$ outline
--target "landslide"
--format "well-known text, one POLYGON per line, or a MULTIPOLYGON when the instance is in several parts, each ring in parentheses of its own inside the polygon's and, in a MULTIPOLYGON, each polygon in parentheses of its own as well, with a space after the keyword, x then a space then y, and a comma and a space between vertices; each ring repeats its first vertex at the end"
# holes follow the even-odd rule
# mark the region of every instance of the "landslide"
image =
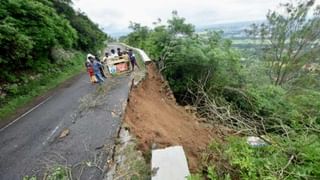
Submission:
POLYGON ((177 105, 168 85, 163 79, 154 64, 147 65, 148 74, 145 80, 138 86, 132 89, 126 111, 124 120, 131 132, 137 137, 138 143, 138 148, 145 153, 143 154, 150 153, 151 147, 162 148, 174 145, 182 145, 187 157, 189 167, 192 172, 196 171, 200 164, 201 154, 207 147, 210 142, 219 132, 212 127, 200 122, 200 120, 194 114, 190 113, 189 108, 184 107, 177 105))

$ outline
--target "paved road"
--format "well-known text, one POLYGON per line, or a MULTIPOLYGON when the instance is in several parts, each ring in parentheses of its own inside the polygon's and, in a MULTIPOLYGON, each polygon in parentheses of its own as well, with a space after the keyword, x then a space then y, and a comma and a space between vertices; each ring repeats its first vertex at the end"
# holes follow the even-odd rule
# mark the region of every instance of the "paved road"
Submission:
POLYGON ((34 110, 10 126, 0 131, 0 180, 17 180, 26 175, 40 175, 58 165, 67 166, 72 169, 72 174, 76 177, 82 177, 79 179, 102 179, 103 174, 102 170, 113 143, 113 139, 120 124, 120 119, 123 112, 123 107, 127 99, 129 88, 130 76, 124 75, 118 77, 110 78, 101 86, 97 85, 91 85, 86 74, 82 74, 75 80, 66 87, 58 90, 42 104, 34 110), (69 134, 64 137, 60 137, 64 133, 69 134))

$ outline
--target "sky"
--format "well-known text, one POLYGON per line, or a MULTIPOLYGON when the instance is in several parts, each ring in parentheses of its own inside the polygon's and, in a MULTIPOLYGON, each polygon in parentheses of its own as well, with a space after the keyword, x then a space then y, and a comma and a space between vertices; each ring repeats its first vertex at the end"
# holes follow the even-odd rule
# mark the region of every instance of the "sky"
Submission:
MULTIPOLYGON (((233 22, 249 21, 264 20, 269 9, 274 10, 279 8, 279 3, 289 2, 286 0, 112 0, 73 0, 75 9, 80 10, 88 15, 90 19, 99 24, 99 26, 103 28, 106 33, 116 36, 117 35, 129 32, 128 26, 130 21, 137 22, 149 26, 159 18, 164 22, 171 17, 171 13, 174 9, 178 11, 179 16, 186 18, 187 22, 193 24, 198 28, 205 27, 213 24, 217 24, 233 22)), ((318 4, 320 0, 317 1, 318 4)))

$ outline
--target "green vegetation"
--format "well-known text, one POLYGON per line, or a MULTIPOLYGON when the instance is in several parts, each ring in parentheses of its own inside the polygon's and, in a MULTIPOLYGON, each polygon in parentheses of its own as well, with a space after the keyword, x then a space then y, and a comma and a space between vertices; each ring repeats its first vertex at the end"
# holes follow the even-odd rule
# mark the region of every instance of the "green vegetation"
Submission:
POLYGON ((75 12, 71 6, 70 7, 71 0, 54 0, 53 2, 53 6, 56 10, 59 15, 64 17, 69 21, 71 26, 77 31, 78 37, 77 41, 75 43, 75 48, 78 49, 91 52, 96 52, 101 49, 105 47, 105 44, 103 43, 106 39, 110 40, 111 38, 104 33, 99 29, 98 25, 94 23, 82 12, 75 12))
POLYGON ((267 23, 260 24, 260 26, 253 24, 251 29, 247 31, 255 39, 259 39, 263 45, 261 45, 264 56, 262 57, 264 61, 268 62, 269 70, 268 74, 273 80, 275 85, 281 85, 293 79, 297 79, 300 75, 300 71, 305 64, 318 61, 317 56, 319 52, 319 41, 320 35, 319 31, 320 27, 319 14, 319 6, 314 11, 313 18, 309 19, 308 17, 309 13, 313 7, 315 1, 311 0, 306 2, 299 2, 295 4, 288 3, 281 5, 285 12, 285 14, 276 12, 269 12, 267 15, 267 23))
POLYGON ((225 126, 241 136, 226 137, 224 141, 214 140, 203 156, 203 162, 199 169, 199 173, 192 175, 189 179, 320 179, 319 163, 320 143, 319 139, 320 127, 320 86, 319 51, 320 47, 319 42, 320 6, 315 7, 314 0, 309 1, 295 1, 291 3, 280 5, 283 9, 282 13, 270 12, 267 16, 267 22, 260 26, 252 25, 253 29, 247 31, 254 37, 253 41, 261 41, 252 54, 233 48, 231 40, 223 38, 221 32, 208 32, 204 35, 194 34, 194 26, 185 22, 185 18, 179 17, 176 11, 172 13, 172 18, 164 26, 159 19, 153 29, 136 23, 131 23, 130 28, 134 31, 120 40, 129 44, 144 49, 156 62, 159 69, 168 81, 177 99, 180 104, 190 104, 197 107, 198 115, 205 118, 211 123, 225 126), (259 147, 252 147, 248 145, 244 136, 259 136, 266 141, 267 145, 259 147))
MULTIPOLYGON (((45 180, 70 180, 72 175, 71 169, 67 167, 63 166, 56 166, 49 169, 48 169, 46 173, 42 179, 45 180)), ((35 176, 27 176, 23 177, 23 180, 37 180, 37 177, 35 176)))
POLYGON ((46 73, 35 73, 31 74, 21 75, 23 80, 22 82, 7 84, 5 87, 7 90, 8 95, 4 98, 0 99, 3 106, 0 110, 0 119, 4 118, 14 111, 19 107, 27 103, 35 97, 40 95, 44 93, 60 84, 67 79, 82 72, 83 72, 83 59, 85 59, 85 55, 77 51, 73 56, 75 56, 69 59, 61 65, 53 64, 48 64, 46 67, 46 73))
POLYGON ((0 52, 0 67, 1 71, 0 78, 0 104, 1 120, 16 108, 24 104, 36 96, 55 86, 80 71, 82 63, 85 57, 81 53, 86 52, 95 53, 105 45, 104 42, 108 38, 106 34, 101 31, 98 26, 91 21, 84 13, 76 12, 72 7, 70 0, 4 0, 0 2, 0 52))

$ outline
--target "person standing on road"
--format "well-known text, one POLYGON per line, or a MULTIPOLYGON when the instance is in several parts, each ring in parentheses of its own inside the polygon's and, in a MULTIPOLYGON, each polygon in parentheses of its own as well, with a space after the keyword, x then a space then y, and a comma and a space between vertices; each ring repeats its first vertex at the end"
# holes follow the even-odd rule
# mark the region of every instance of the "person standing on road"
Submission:
POLYGON ((101 74, 103 78, 107 78, 106 77, 104 70, 104 67, 101 62, 101 61, 98 57, 97 55, 94 56, 95 58, 101 65, 99 68, 100 70, 100 74, 101 74))
POLYGON ((115 59, 119 57, 118 56, 113 48, 112 50, 111 48, 111 58, 115 59))
POLYGON ((135 64, 138 68, 139 70, 140 68, 138 64, 137 64, 135 56, 132 50, 133 49, 129 49, 128 55, 131 63, 132 71, 134 71, 135 64))
POLYGON ((103 64, 107 64, 108 63, 107 60, 108 62, 109 53, 107 52, 105 52, 105 56, 103 58, 102 62, 103 64))
POLYGON ((88 74, 90 79, 90 82, 93 84, 97 82, 97 80, 94 73, 92 61, 91 63, 90 58, 91 60, 94 56, 92 54, 88 54, 87 57, 85 64, 85 66, 87 69, 88 74))
POLYGON ((93 85, 95 83, 98 82, 96 77, 94 73, 93 66, 91 63, 89 65, 88 63, 87 71, 90 77, 90 80, 93 85))
POLYGON ((123 58, 124 59, 128 61, 129 61, 129 56, 127 51, 123 51, 123 56, 122 54, 123 58))
POLYGON ((102 66, 101 63, 94 58, 93 57, 89 57, 90 60, 93 66, 93 70, 95 75, 97 79, 99 84, 100 84, 105 81, 104 80, 104 79, 101 74, 100 67, 102 66))
POLYGON ((124 53, 122 53, 120 48, 117 48, 117 53, 120 58, 123 54, 124 53))

